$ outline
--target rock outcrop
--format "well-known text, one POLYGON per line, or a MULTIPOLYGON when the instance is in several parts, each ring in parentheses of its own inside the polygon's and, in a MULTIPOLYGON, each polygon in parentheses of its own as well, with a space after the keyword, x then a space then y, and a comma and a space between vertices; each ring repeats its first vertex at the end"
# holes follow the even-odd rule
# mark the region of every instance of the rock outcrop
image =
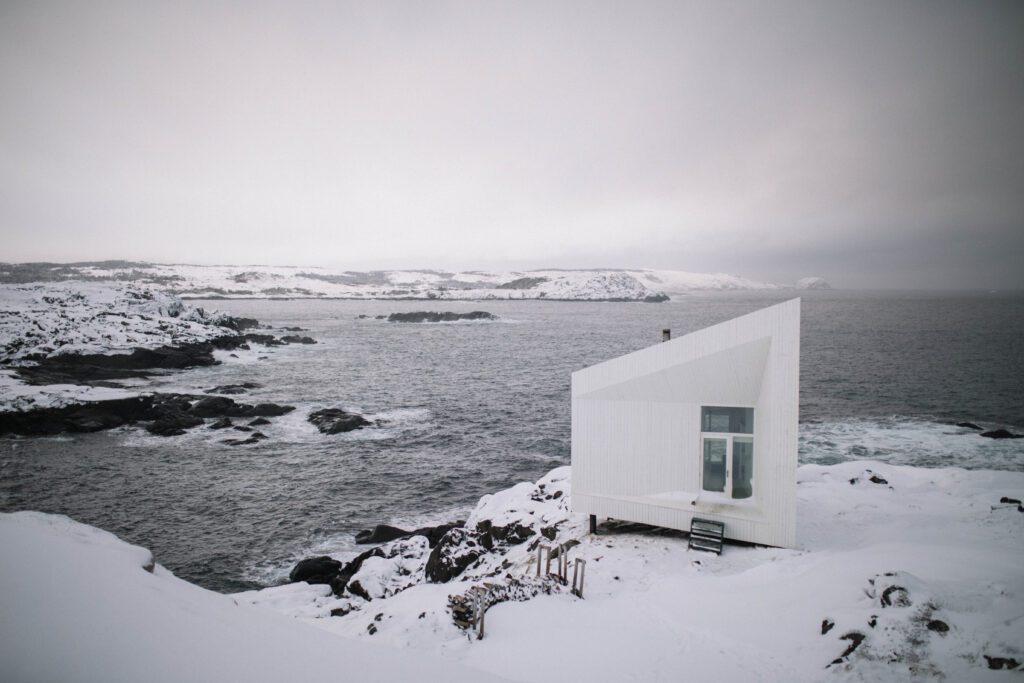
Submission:
POLYGON ((362 416, 354 413, 349 413, 341 409, 331 408, 315 411, 308 416, 307 421, 315 425, 322 434, 335 434, 347 432, 362 428, 373 424, 362 416))

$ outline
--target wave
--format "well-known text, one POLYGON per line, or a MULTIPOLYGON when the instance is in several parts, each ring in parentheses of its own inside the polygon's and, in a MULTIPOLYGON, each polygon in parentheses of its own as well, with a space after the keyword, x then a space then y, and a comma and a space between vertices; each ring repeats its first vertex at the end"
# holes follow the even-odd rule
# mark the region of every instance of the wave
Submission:
MULTIPOLYGON (((821 421, 801 424, 799 439, 799 459, 800 463, 832 464, 852 460, 871 459, 898 465, 909 465, 921 467, 958 467, 969 469, 1024 471, 1024 439, 998 440, 982 437, 979 431, 929 419, 900 416, 881 418, 856 418, 840 421, 821 421)), ((1011 426, 1010 431, 1021 431, 1011 426)))

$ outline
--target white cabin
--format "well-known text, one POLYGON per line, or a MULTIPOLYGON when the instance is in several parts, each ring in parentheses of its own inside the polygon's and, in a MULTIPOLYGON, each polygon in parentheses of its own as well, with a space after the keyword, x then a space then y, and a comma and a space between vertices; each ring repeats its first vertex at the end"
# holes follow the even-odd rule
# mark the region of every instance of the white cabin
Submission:
POLYGON ((725 538, 781 547, 795 546, 797 446, 799 395, 800 299, 793 299, 578 371, 572 374, 572 507, 575 512, 689 531, 692 517, 723 522, 725 538))

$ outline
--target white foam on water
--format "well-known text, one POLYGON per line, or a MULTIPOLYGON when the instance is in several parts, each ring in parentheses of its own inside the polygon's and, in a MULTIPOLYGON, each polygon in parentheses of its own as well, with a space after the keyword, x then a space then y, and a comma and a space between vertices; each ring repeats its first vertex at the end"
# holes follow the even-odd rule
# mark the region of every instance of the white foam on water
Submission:
MULTIPOLYGON (((800 424, 799 457, 801 463, 832 464, 845 461, 867 459, 902 465, 925 467, 961 467, 967 469, 1024 470, 1024 439, 993 439, 980 436, 980 431, 930 420, 894 416, 885 418, 860 418, 841 421, 829 421, 800 424)), ((1004 426, 981 424, 986 430, 1004 426)), ((1021 429, 1010 426, 1009 431, 1020 434, 1021 429)))

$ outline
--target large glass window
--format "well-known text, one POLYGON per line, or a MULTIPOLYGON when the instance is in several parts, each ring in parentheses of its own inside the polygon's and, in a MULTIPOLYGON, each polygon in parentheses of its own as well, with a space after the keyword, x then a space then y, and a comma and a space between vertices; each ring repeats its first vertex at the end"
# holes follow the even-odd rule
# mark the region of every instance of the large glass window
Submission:
POLYGON ((701 411, 702 450, 702 490, 723 493, 734 499, 743 499, 752 497, 754 480, 753 471, 754 462, 753 413, 753 408, 706 406, 701 411))

